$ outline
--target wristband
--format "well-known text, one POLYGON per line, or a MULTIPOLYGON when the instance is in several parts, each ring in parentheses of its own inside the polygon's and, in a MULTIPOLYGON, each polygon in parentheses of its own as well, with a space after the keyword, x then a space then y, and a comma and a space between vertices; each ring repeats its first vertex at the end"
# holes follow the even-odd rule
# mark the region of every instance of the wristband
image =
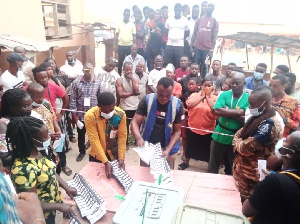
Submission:
POLYGON ((38 222, 42 222, 40 223, 46 224, 46 222, 42 219, 38 219, 34 220, 35 221, 31 224, 36 224, 38 222))
POLYGON ((270 174, 276 174, 276 172, 271 170, 269 173, 270 174))

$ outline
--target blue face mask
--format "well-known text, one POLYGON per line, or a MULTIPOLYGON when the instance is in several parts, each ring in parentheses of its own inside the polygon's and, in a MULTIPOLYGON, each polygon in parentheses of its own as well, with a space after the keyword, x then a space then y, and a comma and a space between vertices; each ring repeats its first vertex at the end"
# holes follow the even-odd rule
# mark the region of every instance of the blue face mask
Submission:
POLYGON ((37 146, 37 150, 40 151, 46 150, 50 145, 51 140, 50 136, 49 139, 43 142, 40 141, 34 138, 34 140, 40 143, 42 143, 43 146, 41 147, 42 146, 37 146))
POLYGON ((254 72, 253 76, 255 80, 257 80, 258 81, 263 79, 264 74, 259 72, 254 72))

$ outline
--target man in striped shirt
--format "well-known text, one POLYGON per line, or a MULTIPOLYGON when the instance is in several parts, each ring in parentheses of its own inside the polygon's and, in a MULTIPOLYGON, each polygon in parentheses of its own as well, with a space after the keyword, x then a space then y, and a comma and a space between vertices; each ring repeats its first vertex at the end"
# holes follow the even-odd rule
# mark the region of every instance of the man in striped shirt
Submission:
POLYGON ((81 77, 79 77, 73 81, 71 86, 70 105, 70 109, 76 111, 73 114, 77 125, 79 154, 77 158, 77 162, 81 161, 86 154, 85 139, 86 130, 84 126, 84 112, 88 111, 91 107, 97 106, 97 97, 100 93, 101 87, 101 80, 95 78, 94 73, 94 69, 91 63, 86 63, 83 68, 84 75, 81 77))

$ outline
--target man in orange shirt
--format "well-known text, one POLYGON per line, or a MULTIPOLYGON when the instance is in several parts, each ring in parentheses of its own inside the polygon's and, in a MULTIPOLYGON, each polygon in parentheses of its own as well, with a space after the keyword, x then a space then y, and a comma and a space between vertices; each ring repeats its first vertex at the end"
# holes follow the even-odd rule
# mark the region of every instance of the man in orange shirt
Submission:
POLYGON ((181 84, 176 81, 175 80, 175 66, 174 68, 173 64, 169 63, 166 67, 166 77, 168 77, 172 79, 173 81, 174 79, 174 87, 172 95, 178 98, 180 98, 182 94, 182 88, 181 84))

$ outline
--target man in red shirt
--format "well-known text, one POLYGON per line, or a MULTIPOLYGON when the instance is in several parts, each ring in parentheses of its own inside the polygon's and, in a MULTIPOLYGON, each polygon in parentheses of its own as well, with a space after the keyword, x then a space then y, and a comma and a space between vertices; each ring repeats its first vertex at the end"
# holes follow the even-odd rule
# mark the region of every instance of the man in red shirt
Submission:
POLYGON ((175 81, 177 81, 177 82, 182 78, 190 74, 190 70, 188 66, 189 64, 189 58, 186 56, 184 56, 180 58, 180 66, 179 68, 175 70, 175 81))
POLYGON ((207 73, 206 68, 205 61, 207 56, 212 56, 213 49, 214 49, 219 29, 219 25, 215 18, 212 17, 213 9, 214 11, 215 6, 213 3, 209 3, 205 11, 205 15, 198 19, 195 23, 194 31, 192 36, 190 49, 192 54, 194 53, 194 62, 198 64, 200 64, 200 69, 201 77, 204 78, 207 73))
POLYGON ((46 72, 45 68, 38 66, 40 67, 37 67, 32 70, 34 77, 35 81, 40 84, 44 87, 44 97, 50 102, 56 113, 57 119, 60 120, 65 111, 64 109, 66 109, 69 103, 69 98, 65 91, 63 90, 58 86, 54 84, 49 83, 48 80, 48 76, 46 72), (56 98, 61 98, 63 102, 62 109, 58 114, 55 102, 56 98))

